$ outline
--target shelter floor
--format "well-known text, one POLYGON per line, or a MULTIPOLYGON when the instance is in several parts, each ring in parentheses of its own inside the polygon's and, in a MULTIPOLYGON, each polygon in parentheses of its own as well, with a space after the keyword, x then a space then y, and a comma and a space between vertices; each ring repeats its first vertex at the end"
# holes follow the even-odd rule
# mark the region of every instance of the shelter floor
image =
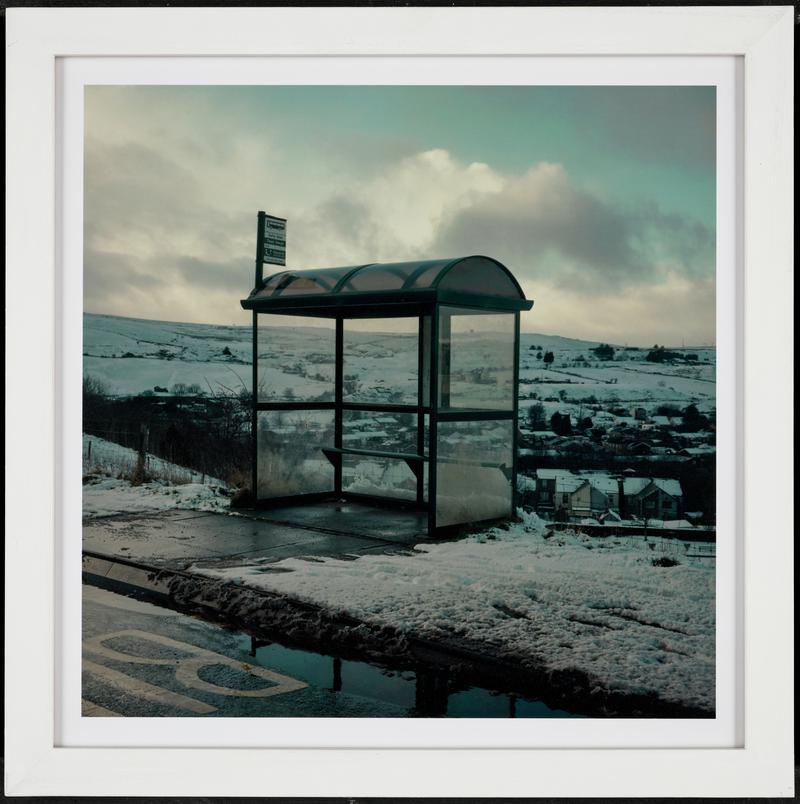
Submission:
POLYGON ((309 504, 289 506, 242 513, 255 519, 290 525, 297 525, 319 530, 351 535, 365 536, 395 543, 408 544, 427 536, 427 512, 375 506, 347 501, 332 500, 309 504))
POLYGON ((238 516, 183 510, 113 516, 86 520, 83 524, 83 551, 161 567, 183 568, 193 564, 248 560, 273 561, 302 556, 339 556, 402 551, 426 539, 427 518, 424 513, 391 509, 334 501, 301 506, 288 506, 265 511, 241 511, 238 516))

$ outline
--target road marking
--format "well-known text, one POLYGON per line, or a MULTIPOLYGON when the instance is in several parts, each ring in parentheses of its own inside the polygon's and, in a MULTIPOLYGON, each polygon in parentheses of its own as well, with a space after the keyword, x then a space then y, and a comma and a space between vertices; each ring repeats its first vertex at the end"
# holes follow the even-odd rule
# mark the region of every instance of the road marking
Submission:
POLYGON ((121 638, 137 639, 157 644, 177 651, 195 656, 205 653, 216 658, 217 654, 206 651, 193 645, 156 634, 132 629, 128 629, 97 636, 84 641, 84 649, 110 659, 124 662, 151 665, 167 665, 174 666, 182 660, 175 658, 144 657, 131 653, 114 649, 104 644, 109 640, 121 638))
POLYGON ((121 714, 110 710, 86 699, 81 699, 81 717, 121 717, 121 714))
POLYGON ((258 665, 246 665, 227 656, 160 635, 133 629, 129 629, 94 637, 84 642, 84 649, 88 652, 116 661, 148 665, 175 666, 175 679, 187 687, 219 695, 239 697, 264 698, 296 691, 308 687, 307 683, 258 665), (219 665, 227 666, 269 682, 271 686, 254 689, 239 689, 219 686, 199 677, 199 671, 206 667, 219 665), (105 644, 109 639, 128 638, 156 644, 190 656, 182 658, 150 658, 114 649, 105 644))
POLYGON ((203 657, 179 663, 176 667, 175 678, 188 687, 227 696, 263 698, 296 691, 308 687, 305 682, 280 674, 258 665, 249 666, 245 670, 240 662, 236 662, 226 657, 216 654, 216 660, 203 657), (198 672, 202 667, 224 664, 271 682, 273 686, 247 690, 223 687, 204 680, 199 677, 198 672))
POLYGON ((164 689, 155 686, 141 680, 88 660, 83 659, 83 670, 124 691, 153 702, 185 710, 199 714, 207 714, 217 711, 216 707, 186 696, 164 689))

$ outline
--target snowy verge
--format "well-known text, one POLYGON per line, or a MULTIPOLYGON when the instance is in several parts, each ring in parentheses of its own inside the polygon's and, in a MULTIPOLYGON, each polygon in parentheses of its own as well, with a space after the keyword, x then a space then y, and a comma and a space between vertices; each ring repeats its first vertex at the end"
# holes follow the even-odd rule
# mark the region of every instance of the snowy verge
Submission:
POLYGON ((135 486, 128 480, 136 465, 137 455, 134 450, 92 435, 83 434, 83 515, 85 519, 121 514, 151 513, 172 509, 187 509, 230 514, 230 488, 223 482, 148 454, 146 464, 146 471, 151 480, 135 486))
POLYGON ((712 712, 715 704, 714 639, 715 625, 714 558, 691 558, 685 544, 660 539, 658 545, 633 537, 594 538, 565 532, 548 536, 541 520, 533 514, 520 513, 523 522, 450 543, 417 545, 413 555, 367 555, 354 560, 322 558, 316 563, 294 558, 271 564, 269 574, 259 562, 225 568, 193 567, 190 572, 296 598, 363 621, 370 625, 469 649, 553 674, 574 670, 589 677, 598 689, 616 694, 655 696, 660 700, 712 712))
POLYGON ((83 515, 84 519, 122 514, 152 513, 172 509, 186 509, 229 514, 230 498, 226 487, 195 483, 174 485, 166 481, 155 480, 135 486, 125 479, 102 477, 91 480, 83 486, 83 515))

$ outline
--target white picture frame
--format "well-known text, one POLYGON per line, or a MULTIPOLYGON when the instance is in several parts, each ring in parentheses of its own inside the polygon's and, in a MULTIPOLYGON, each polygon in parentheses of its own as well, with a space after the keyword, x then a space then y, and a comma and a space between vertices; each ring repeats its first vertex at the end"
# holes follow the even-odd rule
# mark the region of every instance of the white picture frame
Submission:
POLYGON ((792 467, 792 170, 792 6, 774 7, 673 8, 95 9, 10 9, 7 13, 7 235, 6 728, 5 787, 9 795, 270 796, 793 796, 792 467), (737 339, 740 442, 736 474, 743 492, 735 513, 745 541, 738 565, 742 625, 742 746, 736 748, 558 749, 70 748, 55 746, 56 683, 60 650, 58 578, 62 559, 60 533, 64 502, 59 481, 65 460, 60 437, 61 330, 65 306, 60 270, 59 101, 57 59, 77 56, 377 55, 561 55, 738 56, 743 98, 739 247, 742 268, 737 339))

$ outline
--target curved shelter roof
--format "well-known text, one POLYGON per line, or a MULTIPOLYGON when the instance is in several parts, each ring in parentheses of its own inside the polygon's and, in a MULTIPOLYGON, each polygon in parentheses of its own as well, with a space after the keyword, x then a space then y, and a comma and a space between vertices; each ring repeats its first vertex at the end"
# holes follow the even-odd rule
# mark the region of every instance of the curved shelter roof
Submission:
POLYGON ((300 270, 285 270, 270 276, 241 303, 244 308, 262 312, 323 316, 370 316, 405 315, 417 313, 423 308, 437 302, 491 310, 529 310, 534 302, 525 299, 524 293, 509 269, 494 259, 484 256, 468 256, 459 258, 393 263, 374 263, 355 266, 300 270))

